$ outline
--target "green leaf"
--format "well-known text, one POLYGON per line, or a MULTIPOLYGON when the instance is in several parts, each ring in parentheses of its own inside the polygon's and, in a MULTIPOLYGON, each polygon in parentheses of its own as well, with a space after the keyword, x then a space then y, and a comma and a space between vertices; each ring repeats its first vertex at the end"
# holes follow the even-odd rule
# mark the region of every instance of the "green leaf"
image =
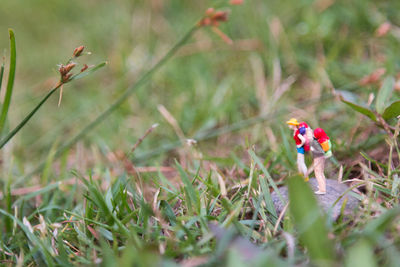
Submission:
POLYGON ((368 108, 364 107, 348 101, 344 100, 343 96, 342 98, 341 96, 341 101, 349 106, 354 110, 368 117, 375 122, 377 121, 376 115, 375 115, 373 111, 368 108))
POLYGON ((0 134, 2 133, 3 129, 7 116, 10 105, 13 89, 15 77, 16 65, 16 50, 15 37, 14 33, 12 29, 9 29, 10 43, 10 63, 8 80, 6 92, 2 109, 0 116, 0 134))
POLYGON ((345 261, 345 266, 348 267, 372 267, 377 266, 376 259, 373 248, 370 243, 366 240, 365 239, 361 239, 349 248, 345 261))
POLYGON ((383 82, 383 83, 377 95, 376 104, 376 109, 379 114, 382 114, 385 108, 386 103, 391 95, 393 91, 395 82, 395 79, 392 77, 387 77, 383 82))
POLYGON ((321 209, 318 205, 311 188, 303 180, 301 176, 299 175, 289 178, 288 182, 289 196, 289 203, 290 211, 293 217, 295 225, 299 232, 300 241, 307 247, 311 259, 316 265, 323 266, 332 266, 335 258, 332 241, 328 239, 328 232, 325 226, 325 221, 321 214, 321 209))
POLYGON ((398 101, 396 101, 386 108, 383 113, 382 116, 384 120, 388 120, 392 118, 394 118, 400 115, 400 100, 398 101))

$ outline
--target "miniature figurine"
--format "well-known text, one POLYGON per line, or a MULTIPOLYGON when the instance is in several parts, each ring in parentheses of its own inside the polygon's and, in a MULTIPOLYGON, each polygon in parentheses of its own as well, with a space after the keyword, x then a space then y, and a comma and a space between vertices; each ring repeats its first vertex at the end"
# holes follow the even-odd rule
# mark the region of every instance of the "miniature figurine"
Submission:
POLYGON ((327 135, 324 130, 320 128, 316 128, 314 131, 314 136, 317 140, 318 142, 321 146, 325 153, 325 158, 328 158, 332 156, 331 147, 331 143, 330 139, 327 135))
POLYGON ((314 131, 304 122, 299 123, 295 117, 286 122, 293 131, 293 137, 296 143, 297 149, 297 164, 299 172, 305 177, 305 181, 309 180, 308 176, 307 167, 305 164, 304 158, 305 152, 311 150, 313 157, 313 163, 315 176, 318 183, 318 190, 314 193, 321 195, 326 194, 326 178, 324 174, 325 159, 332 156, 331 147, 331 143, 330 139, 323 129, 317 127, 314 131))
POLYGON ((318 191, 314 192, 317 194, 326 194, 326 179, 324 173, 325 159, 332 156, 330 139, 327 135, 324 130, 320 128, 316 128, 313 133, 314 139, 311 148, 314 158, 314 171, 318 184, 318 191))
MULTIPOLYGON (((325 157, 325 153, 317 139, 313 138, 310 145, 312 154, 313 154, 313 163, 315 176, 317 180, 318 184, 318 190, 314 193, 319 195, 326 194, 326 179, 324 173, 325 157)), ((314 131, 314 136, 315 138, 315 129, 314 131)))
POLYGON ((301 173, 306 181, 308 181, 309 180, 307 167, 304 160, 305 152, 310 150, 310 144, 309 140, 306 135, 308 126, 305 122, 300 123, 294 118, 293 118, 286 122, 288 124, 289 128, 293 130, 293 137, 295 141, 297 148, 297 165, 299 173, 301 173))

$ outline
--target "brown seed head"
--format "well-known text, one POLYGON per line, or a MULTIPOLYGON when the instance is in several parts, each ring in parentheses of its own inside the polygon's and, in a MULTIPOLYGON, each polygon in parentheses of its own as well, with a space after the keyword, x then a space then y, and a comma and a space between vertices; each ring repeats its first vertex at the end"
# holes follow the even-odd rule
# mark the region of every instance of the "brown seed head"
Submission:
POLYGON ((60 72, 61 76, 65 76, 63 75, 67 74, 65 67, 62 63, 59 68, 59 74, 60 72))
POLYGON ((80 71, 81 72, 86 71, 84 70, 88 69, 88 66, 89 65, 85 64, 84 65, 80 71))
POLYGON ((239 5, 243 4, 244 1, 242 0, 231 0, 230 3, 232 5, 239 5))
POLYGON ((208 16, 212 16, 214 14, 215 10, 214 8, 208 8, 205 13, 207 17, 208 16))
POLYGON ((66 73, 69 73, 76 65, 76 63, 69 63, 71 64, 67 64, 65 67, 66 73))
POLYGON ((61 79, 62 82, 65 83, 69 81, 72 75, 72 73, 68 73, 68 74, 62 76, 61 79))
POLYGON ((203 26, 209 26, 211 23, 211 19, 208 17, 206 17, 202 20, 201 20, 200 24, 203 26))
POLYGON ((218 11, 214 13, 214 15, 210 18, 214 21, 212 22, 216 21, 219 22, 226 21, 228 20, 228 16, 227 12, 223 11, 218 11))
POLYGON ((211 26, 218 27, 219 26, 219 22, 214 20, 212 20, 211 24, 213 25, 211 26))
POLYGON ((220 22, 224 22, 228 20, 228 13, 225 11, 215 11, 215 9, 213 8, 208 8, 206 12, 205 13, 205 17, 199 21, 198 25, 201 26, 208 26, 212 25, 213 26, 218 27, 220 22))
POLYGON ((79 57, 82 53, 84 49, 84 46, 80 46, 76 48, 75 49, 73 53, 73 57, 79 57))

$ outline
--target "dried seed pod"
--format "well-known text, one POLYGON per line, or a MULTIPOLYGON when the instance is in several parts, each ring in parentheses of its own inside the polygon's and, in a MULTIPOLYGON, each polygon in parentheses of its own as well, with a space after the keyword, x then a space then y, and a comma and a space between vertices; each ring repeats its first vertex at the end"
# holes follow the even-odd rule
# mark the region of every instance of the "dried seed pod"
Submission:
POLYGON ((214 21, 226 21, 228 20, 228 16, 227 12, 223 11, 218 11, 210 18, 214 21))
POLYGON ((65 66, 66 73, 69 73, 76 65, 76 63, 70 63, 65 66))
POLYGON ((243 4, 244 1, 242 0, 231 0, 230 3, 232 5, 239 5, 243 4))
POLYGON ((61 76, 65 76, 63 75, 67 74, 67 72, 64 65, 62 63, 59 68, 59 74, 60 72, 61 76))
POLYGON ((73 57, 79 57, 82 53, 84 49, 84 46, 80 46, 76 48, 75 49, 73 53, 73 57))
POLYGON ((72 73, 68 73, 68 74, 62 76, 61 79, 62 82, 65 83, 69 81, 72 75, 72 73))
POLYGON ((213 15, 215 11, 214 8, 208 8, 205 13, 208 17, 209 16, 213 15))
POLYGON ((84 70, 88 69, 88 66, 89 65, 85 64, 84 65, 80 71, 81 72, 86 71, 84 70))

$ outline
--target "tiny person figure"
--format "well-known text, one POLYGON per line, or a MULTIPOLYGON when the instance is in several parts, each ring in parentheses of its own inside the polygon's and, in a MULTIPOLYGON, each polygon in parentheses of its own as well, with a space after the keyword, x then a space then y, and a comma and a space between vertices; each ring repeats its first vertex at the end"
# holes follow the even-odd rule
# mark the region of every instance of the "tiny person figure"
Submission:
POLYGON ((291 118, 290 120, 285 123, 287 123, 289 128, 293 130, 293 137, 295 141, 297 148, 297 164, 298 170, 303 176, 306 182, 309 180, 307 167, 305 163, 304 156, 305 152, 310 150, 310 143, 307 139, 306 134, 308 126, 305 122, 299 123, 296 118, 291 118))
POLYGON ((332 154, 331 147, 332 147, 330 139, 323 129, 321 128, 316 128, 314 131, 314 136, 317 140, 318 142, 321 146, 325 153, 325 158, 328 158, 332 156, 332 154))
POLYGON ((320 128, 315 128, 313 135, 313 139, 311 142, 311 149, 313 156, 314 160, 313 161, 315 177, 316 177, 318 184, 318 191, 315 192, 315 194, 322 195, 326 194, 326 179, 324 174, 325 160, 326 156, 326 152, 330 152, 330 148, 329 144, 325 144, 325 142, 330 142, 328 137, 324 131, 320 128))

